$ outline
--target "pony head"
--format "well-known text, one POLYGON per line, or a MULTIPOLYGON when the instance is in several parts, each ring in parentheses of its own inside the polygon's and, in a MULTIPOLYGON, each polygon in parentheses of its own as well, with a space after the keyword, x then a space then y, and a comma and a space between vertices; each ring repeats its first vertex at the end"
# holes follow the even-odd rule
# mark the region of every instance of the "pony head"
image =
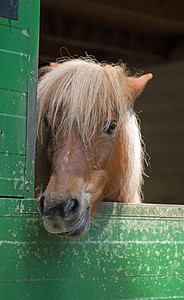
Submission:
POLYGON ((57 235, 75 237, 79 237, 85 234, 89 228, 90 219, 100 201, 119 201, 129 203, 140 203, 140 199, 143 168, 143 153, 140 132, 136 117, 133 111, 133 101, 142 91, 147 82, 152 78, 151 73, 140 77, 129 77, 124 65, 111 65, 97 63, 89 59, 75 59, 63 62, 49 70, 41 79, 38 86, 37 126, 36 183, 42 193, 40 200, 40 211, 46 230, 57 235))

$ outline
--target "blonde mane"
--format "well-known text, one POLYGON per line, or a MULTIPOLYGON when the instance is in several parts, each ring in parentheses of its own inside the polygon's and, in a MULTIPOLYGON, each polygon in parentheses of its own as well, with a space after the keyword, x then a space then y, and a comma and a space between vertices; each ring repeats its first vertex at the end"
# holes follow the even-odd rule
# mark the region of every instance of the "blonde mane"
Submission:
POLYGON ((37 123, 37 136, 43 142, 44 122, 45 118, 52 121, 52 127, 54 134, 55 140, 70 133, 74 124, 76 125, 85 144, 91 140, 97 129, 107 127, 111 120, 117 119, 119 129, 123 130, 123 134, 125 146, 128 158, 128 163, 126 175, 122 182, 121 195, 125 202, 140 202, 140 195, 142 180, 143 166, 142 162, 143 158, 143 153, 141 143, 141 136, 137 120, 132 108, 131 101, 133 97, 132 92, 127 83, 127 73, 125 65, 113 65, 97 63, 89 59, 73 59, 61 63, 43 76, 39 83, 38 88, 37 123))

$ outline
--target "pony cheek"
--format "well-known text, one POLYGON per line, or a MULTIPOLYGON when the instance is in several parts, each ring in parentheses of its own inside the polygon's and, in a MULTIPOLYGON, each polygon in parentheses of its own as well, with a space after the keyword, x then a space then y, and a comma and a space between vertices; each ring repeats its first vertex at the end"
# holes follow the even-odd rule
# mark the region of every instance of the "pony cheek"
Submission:
POLYGON ((98 171, 94 171, 89 181, 89 183, 87 183, 85 191, 85 198, 89 199, 91 208, 90 213, 91 216, 94 212, 94 211, 102 199, 103 195, 103 191, 107 181, 107 175, 106 171, 102 170, 98 171))

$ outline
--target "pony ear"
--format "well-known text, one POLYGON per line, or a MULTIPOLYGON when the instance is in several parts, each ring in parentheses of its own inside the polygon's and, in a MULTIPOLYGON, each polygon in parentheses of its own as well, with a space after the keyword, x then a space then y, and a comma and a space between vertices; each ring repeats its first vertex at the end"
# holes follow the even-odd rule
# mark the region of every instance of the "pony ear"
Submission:
POLYGON ((55 62, 50 62, 50 67, 56 67, 60 64, 55 62))
POLYGON ((150 73, 143 75, 139 77, 129 77, 127 78, 128 82, 128 85, 131 90, 133 94, 133 97, 134 99, 138 97, 142 92, 144 88, 150 79, 151 80, 153 77, 154 76, 150 73))

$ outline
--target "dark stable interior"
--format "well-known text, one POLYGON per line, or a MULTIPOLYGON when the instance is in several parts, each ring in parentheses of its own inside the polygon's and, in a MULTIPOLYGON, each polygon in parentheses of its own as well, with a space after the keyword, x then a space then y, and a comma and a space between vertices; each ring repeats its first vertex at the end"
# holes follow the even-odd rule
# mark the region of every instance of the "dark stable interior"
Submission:
POLYGON ((55 0, 44 0, 41 5, 40 42, 40 66, 47 65, 51 62, 55 62, 57 58, 70 55, 76 57, 88 55, 94 56, 99 61, 105 61, 115 63, 120 60, 128 66, 134 75, 137 71, 150 72, 155 76, 142 95, 135 104, 135 110, 141 121, 142 133, 149 158, 149 164, 145 170, 148 177, 145 177, 144 192, 144 202, 170 204, 184 204, 184 191, 183 187, 184 177, 184 141, 183 137, 184 131, 184 124, 183 120, 184 110, 183 94, 184 90, 183 84, 184 62, 184 2, 180 0, 158 1, 134 0, 130 1, 94 0, 69 0, 65 1, 55 0))

